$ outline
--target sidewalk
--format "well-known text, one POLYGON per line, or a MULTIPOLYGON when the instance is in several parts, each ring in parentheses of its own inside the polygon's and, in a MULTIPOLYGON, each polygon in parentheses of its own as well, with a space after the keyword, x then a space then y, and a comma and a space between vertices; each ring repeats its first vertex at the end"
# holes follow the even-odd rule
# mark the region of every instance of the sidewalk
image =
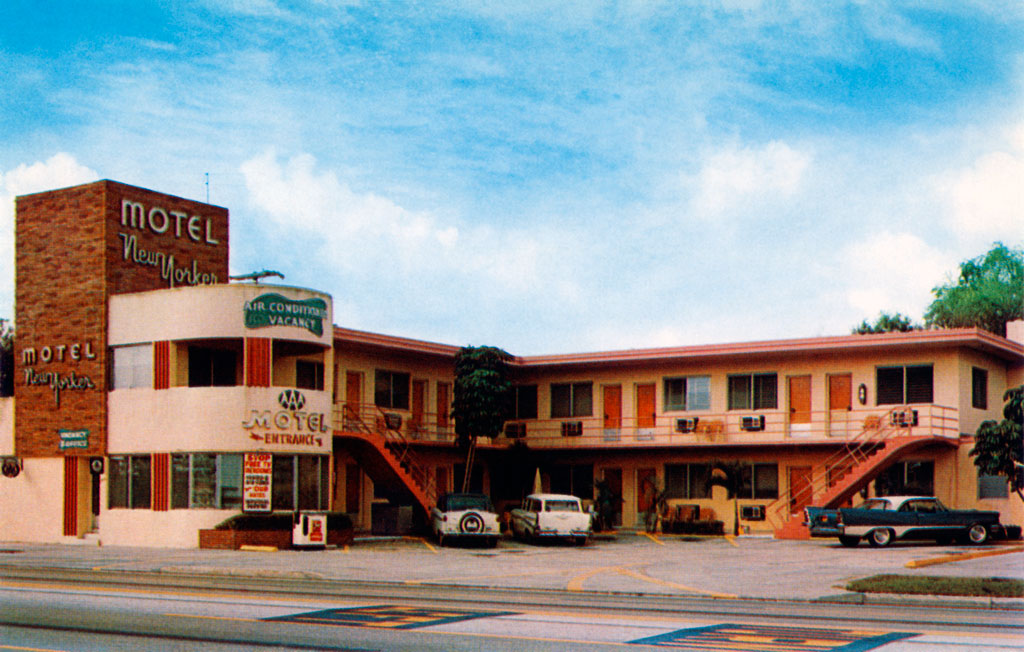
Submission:
POLYGON ((835 601, 880 604, 916 604, 1024 610, 1024 599, 886 595, 851 593, 844 588, 849 580, 880 574, 1015 578, 1024 580, 1024 549, 1020 546, 964 546, 896 545, 883 550, 863 546, 848 550, 832 540, 791 541, 757 537, 709 538, 617 534, 597 537, 588 546, 528 545, 506 539, 497 548, 441 547, 423 539, 388 537, 363 538, 343 549, 312 551, 237 551, 0 543, 0 578, 42 569, 63 569, 84 571, 134 574, 150 579, 169 574, 263 578, 304 578, 342 582, 364 582, 604 593, 712 598, 800 601, 835 601))

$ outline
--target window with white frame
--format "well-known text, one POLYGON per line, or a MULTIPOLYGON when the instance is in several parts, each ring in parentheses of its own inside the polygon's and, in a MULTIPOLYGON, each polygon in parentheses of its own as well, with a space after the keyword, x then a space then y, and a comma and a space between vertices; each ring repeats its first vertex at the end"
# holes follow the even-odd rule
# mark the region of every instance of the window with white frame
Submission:
POLYGON ((171 454, 171 509, 237 509, 241 507, 242 479, 242 454, 193 453, 171 454))
POLYGON ((728 376, 728 410, 754 410, 777 409, 778 385, 778 373, 761 373, 759 374, 737 374, 728 376))
POLYGON ((665 377, 663 383, 663 402, 665 411, 681 411, 706 410, 710 409, 710 376, 687 376, 685 377, 665 377))
POLYGON ((151 343, 134 345, 113 347, 113 389, 142 388, 153 388, 153 348, 151 343))

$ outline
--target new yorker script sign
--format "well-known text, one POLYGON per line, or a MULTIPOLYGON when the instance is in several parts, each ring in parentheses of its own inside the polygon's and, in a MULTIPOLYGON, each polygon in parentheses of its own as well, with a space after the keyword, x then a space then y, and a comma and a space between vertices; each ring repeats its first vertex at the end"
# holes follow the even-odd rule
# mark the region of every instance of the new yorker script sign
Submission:
POLYGON ((246 303, 244 307, 245 327, 250 328, 258 328, 272 326, 291 326, 305 329, 319 337, 323 334, 323 320, 328 318, 326 302, 322 299, 292 300, 275 293, 269 293, 257 297, 246 303))

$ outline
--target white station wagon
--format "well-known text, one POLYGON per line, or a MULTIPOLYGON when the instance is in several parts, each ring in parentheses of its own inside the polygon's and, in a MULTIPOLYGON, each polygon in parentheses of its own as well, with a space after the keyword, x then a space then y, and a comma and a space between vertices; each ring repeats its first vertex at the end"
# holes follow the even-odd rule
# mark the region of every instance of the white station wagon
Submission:
POLYGON ((581 545, 585 544, 591 532, 591 514, 583 510, 581 500, 575 496, 558 494, 531 494, 524 499, 522 506, 511 511, 511 525, 514 536, 524 540, 533 540, 553 538, 570 539, 581 545))

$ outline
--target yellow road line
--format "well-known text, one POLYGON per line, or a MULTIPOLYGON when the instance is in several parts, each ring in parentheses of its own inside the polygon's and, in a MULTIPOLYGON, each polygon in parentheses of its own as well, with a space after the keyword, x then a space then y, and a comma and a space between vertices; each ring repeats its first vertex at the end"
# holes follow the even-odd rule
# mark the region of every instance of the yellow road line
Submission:
POLYGON ((243 622, 262 622, 258 619, 247 618, 204 615, 189 614, 168 613, 167 613, 161 615, 168 617, 193 618, 199 619, 232 621, 243 622))
POLYGON ((737 595, 714 592, 696 588, 669 581, 655 578, 645 573, 636 571, 620 566, 609 566, 596 568, 574 577, 567 586, 567 590, 577 592, 582 591, 584 582, 595 576, 605 573, 617 574, 622 575, 643 581, 668 587, 718 598, 735 599, 737 595))
POLYGON ((957 554, 950 554, 929 558, 909 561, 904 565, 909 568, 917 568, 940 564, 967 560, 1014 553, 1024 551, 1024 546, 1011 546, 998 549, 986 550, 957 554))
POLYGON ((655 536, 649 533, 644 532, 643 535, 644 536, 658 544, 664 546, 665 544, 664 542, 660 540, 655 536))
POLYGON ((726 534, 728 535, 724 535, 724 538, 734 547, 739 547, 739 544, 735 541, 736 537, 726 534))
POLYGON ((6 645, 0 644, 0 650, 15 650, 27 652, 67 652, 57 648, 40 648, 16 646, 6 645))

